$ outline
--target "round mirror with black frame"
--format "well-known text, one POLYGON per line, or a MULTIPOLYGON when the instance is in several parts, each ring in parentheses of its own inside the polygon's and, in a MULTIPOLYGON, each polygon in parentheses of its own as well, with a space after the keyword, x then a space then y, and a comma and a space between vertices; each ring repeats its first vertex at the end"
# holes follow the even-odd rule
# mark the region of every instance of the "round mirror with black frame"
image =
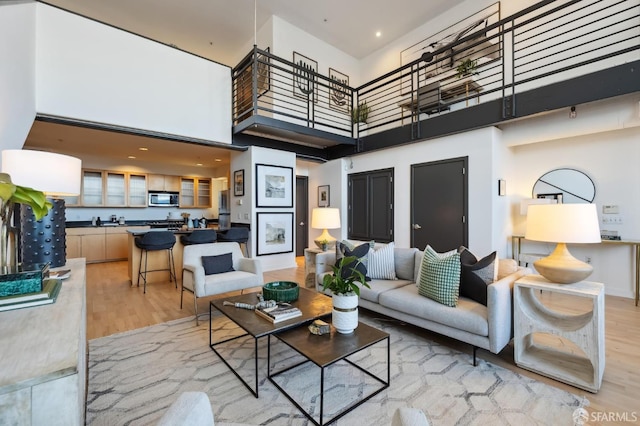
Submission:
POLYGON ((590 177, 579 170, 567 168, 560 168, 548 172, 543 175, 535 182, 532 192, 532 198, 548 198, 557 200, 558 203, 592 203, 595 197, 595 187, 594 183, 590 177))

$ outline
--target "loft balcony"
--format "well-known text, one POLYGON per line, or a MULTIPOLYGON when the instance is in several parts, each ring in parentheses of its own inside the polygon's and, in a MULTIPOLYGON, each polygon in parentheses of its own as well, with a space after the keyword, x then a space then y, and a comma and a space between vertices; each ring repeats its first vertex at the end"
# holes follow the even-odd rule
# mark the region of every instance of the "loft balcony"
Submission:
POLYGON ((305 145, 304 153, 328 159, 488 126, 556 109, 640 91, 640 3, 636 0, 607 1, 585 0, 563 1, 545 0, 504 19, 453 35, 440 43, 415 47, 418 57, 405 65, 356 88, 351 88, 340 79, 339 75, 325 76, 317 72, 312 61, 288 61, 256 48, 233 70, 234 135, 245 134, 261 136, 300 146, 305 145), (351 107, 365 102, 369 109, 366 131, 351 122, 351 107))

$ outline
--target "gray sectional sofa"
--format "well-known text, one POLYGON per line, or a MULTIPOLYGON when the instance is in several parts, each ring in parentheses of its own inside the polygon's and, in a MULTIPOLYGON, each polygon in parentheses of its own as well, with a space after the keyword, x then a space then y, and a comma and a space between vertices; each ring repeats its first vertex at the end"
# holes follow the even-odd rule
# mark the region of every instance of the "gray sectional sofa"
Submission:
MULTIPOLYGON (((519 267, 513 259, 499 259, 498 280, 487 287, 487 306, 461 296, 456 307, 448 307, 419 294, 416 280, 422 260, 423 252, 413 248, 401 248, 395 247, 394 252, 395 270, 398 280, 386 280, 374 279, 369 282, 371 288, 361 287, 359 306, 367 309, 467 343, 473 346, 474 363, 477 348, 482 348, 497 354, 511 341, 513 328, 512 301, 512 289, 516 280, 532 271, 527 268, 519 267)), ((322 280, 324 275, 332 272, 331 266, 335 264, 336 258, 335 251, 327 251, 316 255, 316 289, 322 293, 322 280)))

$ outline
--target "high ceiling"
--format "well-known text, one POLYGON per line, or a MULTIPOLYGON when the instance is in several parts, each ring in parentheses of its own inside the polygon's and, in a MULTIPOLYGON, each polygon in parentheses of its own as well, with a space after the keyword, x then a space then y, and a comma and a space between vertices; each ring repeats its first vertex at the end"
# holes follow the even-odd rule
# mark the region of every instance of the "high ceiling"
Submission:
MULTIPOLYGON (((46 0, 47 3, 184 50, 232 67, 245 53, 241 50, 254 41, 254 0, 46 0)), ((380 0, 256 0, 256 20, 258 29, 274 14, 293 25, 357 58, 364 57, 464 0, 402 0, 398 1, 380 0)), ((167 162, 193 165, 196 158, 221 158, 228 163, 229 153, 226 149, 194 146, 176 152, 174 142, 48 123, 36 122, 24 148, 48 150, 79 156, 106 156, 123 159, 136 154, 131 152, 133 147, 145 146, 154 147, 155 154, 145 154, 148 160, 156 163, 167 162)))
MULTIPOLYGON (((252 44, 254 37, 254 0, 46 0, 45 2, 112 25, 182 49, 230 66, 247 52, 240 52, 248 43, 252 44)), ((258 30, 273 14, 356 58, 362 58, 464 0, 315 0, 256 0, 256 18, 258 30), (382 36, 375 37, 378 30, 382 36)))

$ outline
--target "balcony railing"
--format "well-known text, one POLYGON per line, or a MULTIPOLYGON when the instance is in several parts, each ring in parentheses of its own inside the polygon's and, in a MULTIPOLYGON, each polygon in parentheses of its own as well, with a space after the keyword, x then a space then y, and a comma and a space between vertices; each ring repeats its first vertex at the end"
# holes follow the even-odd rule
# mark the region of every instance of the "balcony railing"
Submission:
POLYGON ((640 0, 545 0, 431 52, 426 51, 420 58, 354 89, 343 83, 317 73, 309 63, 293 63, 255 48, 234 70, 234 119, 236 124, 253 115, 263 115, 287 122, 344 136, 356 137, 358 133, 352 127, 350 112, 353 106, 365 101, 370 109, 367 124, 369 135, 404 125, 414 126, 413 138, 420 138, 418 122, 490 101, 503 100, 502 117, 506 119, 517 116, 517 95, 526 91, 640 59, 640 0))

